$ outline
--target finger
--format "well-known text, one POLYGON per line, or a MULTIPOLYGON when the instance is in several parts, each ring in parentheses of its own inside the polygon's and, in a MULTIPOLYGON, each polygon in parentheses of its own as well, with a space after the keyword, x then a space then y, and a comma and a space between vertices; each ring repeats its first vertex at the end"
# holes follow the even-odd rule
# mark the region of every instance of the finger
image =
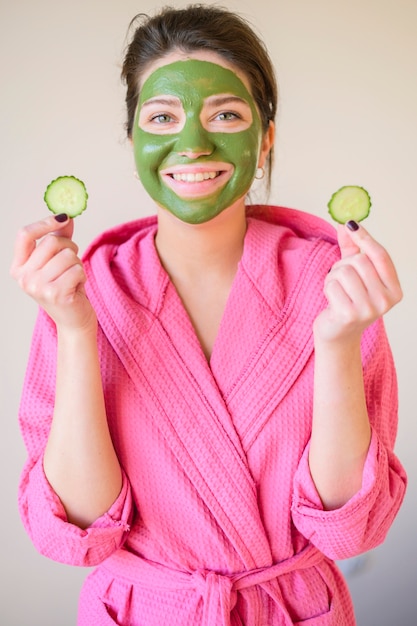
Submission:
MULTIPOLYGON (((368 291, 361 277, 352 266, 347 265, 342 267, 336 272, 330 278, 325 284, 325 294, 330 304, 336 305, 340 303, 340 298, 335 298, 335 295, 343 293, 345 299, 346 297, 350 304, 356 305, 363 302, 368 299, 368 291)), ((346 300, 343 301, 342 306, 346 304, 346 300)))
POLYGON ((355 254, 340 260, 335 263, 326 277, 325 283, 335 279, 342 283, 349 282, 350 279, 356 275, 360 278, 367 290, 373 286, 379 288, 386 289, 379 276, 373 264, 364 252, 359 252, 355 254))
POLYGON ((55 233, 46 236, 40 241, 24 265, 20 269, 21 273, 29 274, 41 269, 51 262, 55 256, 59 256, 63 251, 69 251, 64 254, 70 254, 74 259, 77 258, 78 250, 77 244, 71 240, 65 237, 61 237, 55 233))
POLYGON ((372 237, 368 231, 362 226, 354 222, 348 222, 345 227, 345 230, 349 235, 352 241, 370 260, 385 287, 393 294, 395 300, 401 299, 402 294, 397 273, 393 262, 390 256, 384 247, 372 237))
POLYGON ((50 260, 47 264, 42 267, 41 273, 44 281, 49 282, 55 281, 72 267, 79 266, 83 269, 83 266, 81 261, 70 247, 65 247, 50 260))
POLYGON ((84 269, 80 261, 68 258, 57 263, 52 263, 47 269, 46 275, 44 277, 48 281, 41 287, 40 296, 51 303, 57 304, 67 301, 69 296, 77 291, 86 281, 84 269))
POLYGON ((340 248, 341 254, 342 259, 352 256, 360 252, 360 248, 358 246, 354 241, 350 235, 350 232, 345 225, 340 224, 337 228, 337 232, 338 242, 340 248))
POLYGON ((39 302, 56 301, 60 296, 65 297, 67 292, 76 290, 77 286, 85 281, 83 266, 79 258, 68 248, 64 248, 61 252, 53 257, 51 261, 44 266, 38 271, 31 272, 25 275, 22 275, 19 281, 25 292, 39 302), (74 276, 73 283, 69 282, 69 276, 74 276))
POLYGON ((73 230, 73 220, 68 220, 61 222, 55 218, 60 216, 52 216, 23 227, 18 233, 16 240, 12 265, 12 270, 24 264, 29 258, 36 246, 38 240, 50 233, 62 233, 71 238, 73 230))
POLYGON ((356 314, 358 321, 372 320, 386 313, 396 302, 395 296, 386 287, 381 280, 372 263, 365 253, 362 252, 351 257, 332 270, 325 281, 325 294, 329 301, 334 307, 337 303, 330 297, 334 292, 334 284, 337 283, 349 299, 356 310, 356 314))
POLYGON ((51 234, 57 235, 71 239, 73 235, 74 229, 74 220, 72 219, 67 219, 65 222, 61 223, 61 227, 58 229, 53 231, 51 234))

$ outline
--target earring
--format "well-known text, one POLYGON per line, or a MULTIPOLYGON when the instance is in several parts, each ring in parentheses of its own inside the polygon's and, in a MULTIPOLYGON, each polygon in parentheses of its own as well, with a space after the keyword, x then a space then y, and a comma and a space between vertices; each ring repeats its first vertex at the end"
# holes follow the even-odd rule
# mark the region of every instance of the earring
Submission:
POLYGON ((134 169, 133 176, 137 179, 139 179, 139 176, 137 171, 135 170, 134 169))
POLYGON ((265 172, 264 168, 262 167, 258 167, 255 175, 255 179, 260 180, 264 178, 265 172))

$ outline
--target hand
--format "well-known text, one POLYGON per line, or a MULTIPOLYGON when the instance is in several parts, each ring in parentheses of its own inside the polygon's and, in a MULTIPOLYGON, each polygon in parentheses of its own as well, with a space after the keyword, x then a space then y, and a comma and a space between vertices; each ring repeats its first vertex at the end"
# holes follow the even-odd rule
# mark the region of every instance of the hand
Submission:
POLYGON ((14 255, 10 272, 23 290, 29 295, 45 310, 58 326, 73 329, 86 329, 96 325, 95 314, 85 294, 84 285, 86 278, 81 260, 78 256, 78 246, 71 240, 74 228, 73 220, 58 221, 52 216, 22 228, 19 232, 16 241, 14 255))
POLYGON ((335 263, 325 280, 324 292, 329 304, 315 320, 314 329, 315 336, 327 340, 359 339, 364 329, 389 310, 402 299, 402 291, 394 265, 386 250, 361 226, 351 222, 347 225, 339 225, 338 230, 338 240, 341 252, 341 260, 335 263))

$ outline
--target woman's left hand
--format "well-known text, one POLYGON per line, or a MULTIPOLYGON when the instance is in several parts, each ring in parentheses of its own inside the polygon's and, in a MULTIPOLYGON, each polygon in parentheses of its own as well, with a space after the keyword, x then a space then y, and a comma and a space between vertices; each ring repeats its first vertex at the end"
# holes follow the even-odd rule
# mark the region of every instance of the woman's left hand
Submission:
POLYGON ((385 248, 372 238, 365 228, 350 221, 347 225, 338 225, 338 240, 341 252, 341 259, 334 264, 325 281, 324 290, 328 305, 315 320, 314 327, 315 338, 330 341, 359 339, 364 329, 388 311, 402 299, 402 291, 394 265, 385 248))

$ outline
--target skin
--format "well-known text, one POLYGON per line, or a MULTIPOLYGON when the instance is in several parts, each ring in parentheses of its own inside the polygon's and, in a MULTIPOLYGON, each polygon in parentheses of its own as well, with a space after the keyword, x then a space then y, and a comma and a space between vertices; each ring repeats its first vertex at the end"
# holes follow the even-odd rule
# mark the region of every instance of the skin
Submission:
MULTIPOLYGON (((56 324, 58 341, 56 400, 51 429, 44 457, 45 474, 66 508, 68 520, 84 528, 110 508, 121 489, 121 470, 109 433, 105 411, 97 345, 97 318, 84 291, 85 275, 76 245, 72 240, 73 220, 59 223, 51 216, 22 228, 17 236, 11 273, 22 289, 44 309, 56 324)), ((341 225, 337 231, 342 259, 334 265, 323 286, 329 304, 314 322, 315 366, 314 405, 309 462, 312 476, 325 509, 339 508, 361 488, 363 467, 370 441, 370 427, 363 390, 360 342, 363 330, 400 301, 402 294, 395 268, 386 250, 361 226, 354 232, 341 225)), ((239 198, 206 222, 194 224, 186 222, 163 207, 158 208, 157 250, 189 313, 205 353, 209 357, 218 327, 242 251, 245 233, 244 200, 239 198)), ((261 141, 258 165, 266 157, 272 136, 269 132, 261 141)), ((158 67, 171 64, 183 57, 178 52, 159 61, 158 67)), ((208 57, 199 53, 191 58, 222 63, 221 57, 208 57)), ((225 69, 232 69, 224 62, 225 69)))
POLYGON ((361 488, 363 469, 370 442, 371 432, 365 397, 360 343, 363 331, 371 324, 387 312, 402 299, 402 291, 394 265, 386 250, 360 225, 354 233, 345 225, 338 225, 337 229, 341 260, 335 264, 325 280, 324 289, 328 305, 316 319, 313 327, 315 351, 315 371, 313 421, 309 457, 310 471, 325 509, 335 509, 342 506, 361 488))
POLYGON ((95 313, 85 294, 84 285, 86 279, 76 244, 72 241, 73 229, 73 219, 59 224, 53 216, 25 227, 18 233, 11 273, 24 291, 34 299, 48 314, 57 326, 57 373, 55 405, 51 428, 44 456, 44 469, 48 480, 59 496, 66 510, 69 521, 83 528, 107 510, 120 491, 122 482, 120 465, 114 450, 107 424, 97 346, 97 321, 95 313))
POLYGON ((210 220, 247 193, 253 181, 258 165, 262 137, 260 118, 253 99, 248 89, 234 72, 215 63, 193 59, 186 59, 158 68, 148 76, 141 90, 133 132, 133 142, 135 159, 139 176, 145 188, 156 203, 188 223, 200 223, 210 220), (195 177, 210 176, 214 177, 195 182, 195 177), (174 180, 180 176, 192 180, 174 180))
MULTIPOLYGON (((142 78, 142 87, 146 85, 150 77, 161 77, 160 69, 169 71, 180 62, 183 73, 191 61, 199 61, 200 71, 210 68, 219 75, 219 93, 210 93, 195 110, 191 107, 190 116, 197 122, 194 143, 184 148, 182 131, 186 121, 185 110, 179 97, 176 108, 169 111, 168 135, 174 130, 178 130, 178 150, 171 144, 169 158, 184 161, 179 167, 181 172, 193 175, 218 170, 223 172, 222 177, 202 183, 174 183, 170 176, 155 176, 157 193, 161 190, 164 180, 170 185, 172 203, 157 203, 158 227, 155 243, 162 264, 169 275, 191 320, 205 356, 209 361, 233 280, 242 254, 246 227, 245 197, 253 178, 247 175, 248 168, 237 178, 233 171, 239 167, 239 155, 222 157, 223 161, 217 159, 218 147, 213 143, 213 150, 201 149, 200 138, 213 142, 214 131, 227 142, 239 140, 239 135, 247 132, 259 118, 251 100, 249 83, 247 77, 216 54, 202 50, 192 54, 176 51, 152 64, 142 78), (221 93, 225 87, 222 76, 227 79, 227 93, 221 93), (234 85, 237 94, 230 94, 230 85, 234 85), (236 193, 236 181, 240 186, 240 192, 236 193), (226 104, 224 96, 229 96, 226 104)), ((271 122, 267 132, 256 139, 258 148, 252 147, 253 163, 260 167, 264 165, 274 139, 274 126, 271 122)), ((152 133, 166 131, 165 125, 151 124, 152 133)), ((144 134, 150 146, 155 146, 155 137, 144 134)), ((153 116, 149 110, 142 122, 145 126, 153 116)), ((158 118, 161 108, 152 111, 158 118)), ((186 128, 185 138, 191 139, 186 128)), ((177 77, 173 87, 178 88, 177 77)), ((165 103, 161 113, 166 114, 165 103)), ((209 87, 212 83, 207 79, 209 87)))

